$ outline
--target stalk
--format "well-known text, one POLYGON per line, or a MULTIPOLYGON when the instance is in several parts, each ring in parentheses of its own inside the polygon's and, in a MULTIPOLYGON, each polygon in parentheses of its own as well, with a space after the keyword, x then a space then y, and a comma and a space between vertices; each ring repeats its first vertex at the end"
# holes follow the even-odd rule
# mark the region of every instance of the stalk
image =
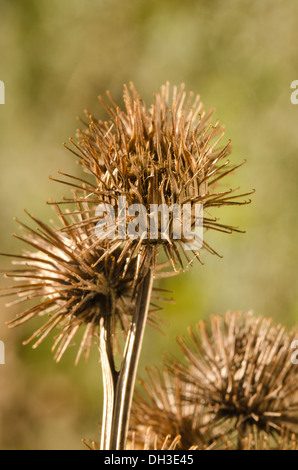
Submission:
POLYGON ((107 329, 107 325, 101 324, 100 347, 103 374, 104 396, 103 425, 102 427, 101 450, 124 450, 125 448, 136 376, 148 314, 153 284, 154 268, 154 255, 150 253, 146 256, 149 263, 147 272, 139 284, 137 292, 135 308, 127 338, 121 367, 119 373, 115 369, 111 344, 111 337, 107 329))
POLYGON ((117 373, 115 369, 111 345, 110 328, 110 316, 105 321, 102 317, 100 324, 100 349, 103 384, 103 388, 104 398, 103 407, 102 426, 101 443, 100 447, 102 450, 109 449, 111 439, 112 423, 114 405, 115 389, 117 378, 117 373))
POLYGON ((128 428, 132 401, 136 376, 139 360, 149 308, 153 282, 153 266, 148 271, 139 288, 135 311, 133 317, 130 331, 127 340, 122 366, 117 383, 115 401, 112 435, 111 448, 117 450, 121 450, 125 449, 128 428))

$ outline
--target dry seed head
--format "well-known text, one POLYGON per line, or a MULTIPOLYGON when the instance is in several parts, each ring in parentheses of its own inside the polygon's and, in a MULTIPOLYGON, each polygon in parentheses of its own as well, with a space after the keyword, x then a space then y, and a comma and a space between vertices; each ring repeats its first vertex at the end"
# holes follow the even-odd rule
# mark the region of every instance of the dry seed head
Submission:
POLYGON ((275 437, 283 428, 289 432, 298 433, 298 396, 297 391, 298 367, 291 360, 292 350, 291 345, 293 340, 298 338, 297 330, 286 333, 286 328, 281 325, 274 325, 272 319, 263 317, 255 317, 250 313, 228 312, 223 316, 215 316, 211 318, 211 328, 209 332, 204 322, 199 323, 195 329, 189 329, 189 336, 177 339, 188 362, 187 366, 171 359, 169 367, 185 383, 193 387, 188 397, 189 401, 207 406, 217 422, 228 432, 236 428, 240 442, 253 426, 275 437))
POLYGON ((147 379, 141 381, 141 387, 135 394, 135 398, 132 409, 131 427, 135 434, 134 440, 137 445, 142 445, 142 439, 139 443, 138 436, 143 436, 149 425, 155 433, 158 445, 161 445, 168 436, 181 436, 177 443, 177 449, 187 450, 194 446, 203 449, 212 448, 217 446, 213 439, 213 433, 212 429, 209 425, 209 415, 199 404, 195 404, 188 400, 187 396, 190 392, 192 385, 183 383, 177 376, 173 378, 167 371, 160 372, 156 369, 147 369, 147 379))
MULTIPOLYGON (((64 227, 70 229, 66 232, 58 230, 56 226, 47 225, 30 215, 31 219, 38 225, 36 231, 21 223, 26 233, 23 237, 14 235, 36 251, 25 250, 21 256, 7 255, 15 258, 14 268, 5 275, 16 280, 17 284, 4 288, 4 296, 18 296, 17 300, 7 305, 13 305, 38 299, 38 303, 28 308, 7 324, 12 327, 22 324, 35 317, 47 315, 49 319, 25 343, 35 340, 33 348, 37 347, 54 329, 59 328, 52 350, 55 354, 55 358, 58 362, 81 328, 85 328, 76 359, 76 364, 83 352, 88 360, 93 341, 98 335, 98 330, 101 319, 110 316, 112 334, 117 341, 117 330, 128 331, 134 303, 134 293, 143 274, 137 267, 137 258, 121 257, 119 248, 104 243, 99 244, 95 236, 94 223, 90 220, 82 226, 74 222, 82 221, 79 216, 66 218, 57 207, 57 211, 64 227)), ((155 321, 151 314, 151 323, 155 321)))
MULTIPOLYGON (((111 118, 107 122, 99 121, 91 113, 86 113, 91 122, 87 129, 80 131, 78 144, 71 140, 73 147, 68 148, 80 159, 85 170, 93 177, 85 180, 65 175, 71 178, 71 182, 64 183, 81 189, 80 199, 86 199, 95 206, 103 202, 111 204, 117 212, 117 198, 125 195, 127 205, 140 204, 146 207, 148 212, 151 204, 164 204, 170 207, 175 204, 182 208, 183 204, 190 204, 192 209, 192 225, 195 226, 193 211, 195 204, 202 204, 205 210, 203 225, 206 230, 210 229, 230 233, 239 229, 223 224, 209 214, 209 209, 220 206, 245 204, 250 201, 240 199, 247 194, 234 195, 234 191, 220 186, 222 180, 238 167, 232 166, 227 158, 230 152, 230 142, 222 145, 224 131, 218 121, 212 124, 213 110, 205 111, 199 96, 195 96, 192 92, 186 93, 184 85, 171 89, 168 82, 159 92, 155 94, 153 104, 148 109, 131 83, 130 90, 124 85, 124 96, 125 110, 120 109, 108 92, 109 104, 101 100, 111 118)), ((160 225, 158 240, 143 239, 126 241, 138 251, 149 243, 162 247, 174 270, 184 266, 183 257, 189 264, 193 255, 200 259, 200 253, 196 250, 192 253, 185 250, 183 236, 180 241, 173 238, 173 217, 170 213, 169 236, 162 239, 160 225)), ((204 239, 203 247, 213 254, 217 254, 204 239)))

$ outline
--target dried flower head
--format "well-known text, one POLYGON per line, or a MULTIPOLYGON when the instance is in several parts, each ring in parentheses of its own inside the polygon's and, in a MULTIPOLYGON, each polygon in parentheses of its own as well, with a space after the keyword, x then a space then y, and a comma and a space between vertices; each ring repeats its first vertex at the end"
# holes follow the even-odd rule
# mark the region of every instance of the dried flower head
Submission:
POLYGON ((189 401, 187 397, 190 393, 193 386, 182 382, 178 377, 171 377, 168 371, 161 372, 156 369, 147 369, 147 381, 141 381, 142 388, 135 393, 135 398, 132 409, 131 427, 135 432, 134 441, 139 444, 138 437, 144 435, 149 425, 155 433, 158 445, 162 445, 167 436, 179 436, 179 440, 177 440, 177 448, 185 450, 195 446, 201 449, 207 449, 217 447, 217 443, 213 439, 213 430, 209 422, 209 414, 204 410, 200 404, 189 401))
MULTIPOLYGON (((137 258, 120 256, 120 251, 104 244, 99 244, 95 234, 94 223, 90 220, 82 226, 76 224, 66 232, 59 231, 56 226, 48 226, 30 214, 31 219, 37 224, 37 229, 33 230, 28 226, 21 224, 26 233, 24 237, 13 235, 35 249, 35 251, 25 250, 21 256, 8 255, 16 258, 14 263, 17 267, 8 272, 6 276, 22 282, 6 288, 5 296, 17 295, 19 299, 7 305, 13 305, 37 298, 39 303, 30 307, 7 324, 12 327, 22 324, 34 317, 48 315, 48 319, 24 344, 36 339, 33 348, 37 347, 56 327, 60 328, 52 349, 55 353, 55 360, 59 361, 81 327, 85 328, 76 359, 76 364, 83 353, 88 359, 93 340, 97 336, 101 318, 110 317, 112 335, 117 339, 117 330, 127 331, 130 324, 134 300, 134 291, 138 280, 142 279, 142 272, 137 268, 137 258)), ((56 207, 64 228, 69 228, 72 223, 82 219, 70 215, 69 219, 56 207)), ((153 314, 150 322, 155 322, 153 314)))
POLYGON ((297 331, 285 332, 286 328, 281 325, 274 325, 272 319, 261 317, 255 318, 252 314, 232 313, 228 312, 223 316, 215 316, 211 318, 211 331, 209 332, 204 322, 199 323, 196 330, 189 328, 189 338, 178 338, 179 344, 188 361, 187 367, 171 359, 170 366, 176 375, 178 369, 180 379, 194 388, 188 396, 189 401, 194 404, 198 403, 208 407, 225 434, 236 429, 239 445, 243 445, 243 437, 249 434, 253 426, 273 436, 283 428, 291 432, 298 432, 298 398, 297 391, 298 367, 291 362, 291 343, 297 337, 297 331))
MULTIPOLYGON (((86 198, 96 206, 100 203, 110 203, 115 210, 116 215, 119 208, 118 197, 125 197, 126 208, 136 204, 144 206, 147 210, 146 220, 150 225, 150 208, 152 204, 158 205, 162 204, 169 208, 176 204, 182 214, 187 203, 191 212, 191 229, 196 224, 195 206, 200 203, 205 211, 203 221, 204 228, 230 233, 239 229, 223 224, 209 214, 209 209, 229 205, 245 204, 250 201, 240 200, 245 194, 235 195, 231 189, 221 189, 218 183, 238 167, 231 165, 227 158, 230 152, 230 142, 220 147, 224 132, 218 121, 212 126, 213 110, 205 111, 199 97, 191 92, 187 94, 182 84, 179 90, 175 85, 171 94, 169 82, 154 97, 154 102, 148 109, 131 83, 130 90, 124 85, 124 96, 125 110, 121 110, 107 91, 111 104, 107 104, 100 98, 110 117, 107 122, 100 121, 86 111, 87 116, 91 122, 87 129, 80 131, 78 144, 71 139, 74 148, 69 148, 80 160, 92 179, 85 180, 67 175, 73 182, 64 182, 81 190, 80 199, 86 198)), ((157 238, 153 239, 146 236, 146 230, 140 232, 139 240, 126 238, 126 245, 142 252, 148 244, 158 247, 162 247, 174 270, 184 266, 183 260, 184 256, 189 264, 191 251, 185 250, 184 242, 189 242, 186 238, 181 214, 182 235, 178 240, 174 235, 175 216, 170 211, 167 234, 161 220, 156 223, 157 238)), ((206 242, 201 240, 203 248, 214 254, 218 254, 206 242)), ((193 253, 200 261, 200 253, 198 249, 192 249, 193 253)), ((131 219, 127 217, 127 226, 131 219)), ((196 235, 192 235, 195 242, 196 235)))

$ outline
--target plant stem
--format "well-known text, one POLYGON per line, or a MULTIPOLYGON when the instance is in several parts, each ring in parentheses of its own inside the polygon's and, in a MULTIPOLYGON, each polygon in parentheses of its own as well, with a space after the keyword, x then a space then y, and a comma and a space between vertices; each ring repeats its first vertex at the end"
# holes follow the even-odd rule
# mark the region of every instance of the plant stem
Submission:
POLYGON ((115 370, 110 338, 110 316, 107 320, 101 319, 100 326, 100 348, 103 383, 104 400, 103 407, 102 425, 101 444, 100 449, 109 449, 111 438, 112 423, 114 403, 115 389, 117 378, 117 373, 115 370))
POLYGON ((150 252, 147 257, 148 268, 145 275, 138 285, 135 307, 129 332, 127 338, 121 367, 119 373, 115 369, 111 345, 111 336, 106 325, 101 324, 100 347, 103 373, 104 395, 103 425, 102 429, 101 446, 102 450, 125 450, 131 408, 136 376, 148 313, 150 302, 153 283, 154 267, 154 253, 150 252))
POLYGON ((149 268, 148 272, 142 282, 139 288, 134 315, 127 340, 122 366, 117 383, 111 445, 112 449, 119 450, 125 449, 128 428, 132 401, 137 370, 147 318, 152 290, 153 280, 153 268, 149 268))

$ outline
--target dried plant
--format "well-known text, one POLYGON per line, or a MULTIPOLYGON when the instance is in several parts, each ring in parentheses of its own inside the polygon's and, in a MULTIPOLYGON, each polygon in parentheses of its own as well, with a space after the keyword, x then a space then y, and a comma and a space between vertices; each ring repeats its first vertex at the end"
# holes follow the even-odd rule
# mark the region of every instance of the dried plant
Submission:
MULTIPOLYGON (((58 363, 66 349, 70 345, 78 331, 85 327, 85 331, 81 341, 76 359, 77 363, 83 351, 88 359, 94 337, 97 338, 101 319, 109 322, 111 337, 117 339, 117 330, 128 332, 134 306, 134 291, 142 275, 137 269, 137 258, 124 258, 119 262, 119 249, 109 254, 106 243, 93 243, 96 239, 94 222, 85 223, 83 227, 76 225, 67 232, 61 232, 56 225, 46 225, 32 215, 28 214, 37 225, 36 231, 19 221, 26 233, 24 237, 13 234, 36 251, 25 250, 22 255, 13 256, 15 268, 6 273, 7 277, 12 278, 19 283, 6 288, 5 296, 17 295, 18 299, 7 305, 12 305, 38 299, 38 303, 30 307, 7 324, 11 327, 15 327, 35 317, 47 315, 48 319, 24 344, 34 340, 34 349, 56 328, 60 329, 52 349, 55 353, 55 358, 58 363)), ((57 208, 57 212, 60 217, 63 227, 67 227, 75 220, 73 216, 68 220, 57 208)), ((151 315, 149 322, 154 323, 155 317, 151 315)))
MULTIPOLYGON (((112 433, 112 419, 116 411, 121 413, 123 420, 113 420, 124 441, 126 437, 127 418, 120 405, 121 410, 114 404, 114 394, 119 394, 118 403, 122 404, 123 398, 128 413, 130 403, 123 391, 132 394, 134 382, 131 378, 135 371, 142 338, 152 296, 153 268, 155 263, 152 257, 148 256, 148 265, 144 264, 140 267, 137 258, 128 253, 124 257, 118 246, 113 250, 113 242, 107 241, 99 243, 96 236, 94 219, 80 225, 83 218, 82 214, 62 214, 58 205, 54 205, 66 231, 60 230, 61 226, 51 226, 46 224, 27 213, 38 226, 36 230, 20 222, 26 233, 24 237, 13 235, 37 251, 24 251, 22 255, 3 255, 14 258, 17 268, 10 271, 7 276, 23 283, 5 287, 4 296, 18 295, 18 299, 8 305, 13 305, 24 302, 39 299, 37 304, 28 308, 8 323, 10 327, 14 327, 38 316, 47 315, 48 319, 24 344, 36 339, 35 348, 57 327, 61 328, 54 342, 55 359, 58 363, 82 326, 85 328, 76 359, 76 364, 84 350, 88 360, 94 337, 99 339, 105 394, 105 410, 103 418, 103 439, 109 440, 118 436, 117 432, 112 433), (114 345, 118 329, 123 330, 126 340, 122 373, 116 369, 114 345), (145 317, 140 327, 135 327, 139 311, 145 317), (143 289, 151 295, 145 295, 145 305, 142 293, 143 289)), ((154 314, 150 313, 149 322, 156 324, 154 314)))
MULTIPOLYGON (((202 224, 206 230, 213 229, 225 232, 240 231, 234 227, 222 224, 208 214, 208 210, 214 207, 245 204, 251 201, 241 200, 246 194, 236 194, 231 189, 219 189, 219 182, 238 167, 231 165, 227 158, 230 152, 230 143, 220 147, 224 132, 218 121, 212 126, 211 122, 213 111, 206 112, 198 96, 194 97, 192 92, 187 95, 182 84, 181 88, 173 87, 173 95, 170 99, 170 87, 168 83, 154 97, 153 105, 148 109, 131 83, 130 90, 124 85, 124 96, 125 110, 121 110, 107 91, 110 105, 101 100, 111 119, 107 122, 99 121, 87 112, 91 124, 79 133, 77 144, 71 139, 73 147, 69 148, 80 161, 90 177, 83 179, 64 174, 69 180, 63 182, 76 189, 75 198, 63 200, 60 204, 88 202, 88 207, 76 212, 84 218, 80 227, 89 219, 99 222, 96 210, 99 204, 111 204, 118 221, 123 219, 122 211, 135 204, 140 204, 148 210, 152 204, 171 206, 178 205, 182 213, 186 203, 191 207, 191 228, 196 225, 195 205, 199 203, 206 209, 202 224), (118 203, 120 198, 125 199, 124 207, 118 203)), ((136 239, 117 233, 118 241, 111 250, 122 249, 120 258, 132 253, 138 258, 137 266, 147 272, 139 286, 136 304, 126 350, 130 356, 123 358, 120 374, 114 369, 113 359, 109 353, 109 331, 104 331, 101 337, 101 351, 105 382, 105 406, 102 447, 124 448, 137 365, 140 353, 154 277, 156 273, 156 262, 161 246, 174 272, 184 267, 183 255, 189 265, 193 262, 185 248, 183 235, 178 241, 174 235, 174 215, 170 212, 168 230, 165 237, 162 221, 158 220, 158 237, 153 239, 147 237, 147 229, 136 239), (116 410, 116 416, 109 418, 112 409, 116 410), (109 396, 115 397, 116 402, 121 401, 118 407, 109 396), (117 431, 110 431, 116 422, 118 427, 117 431)), ((200 240, 209 252, 216 253, 205 241, 200 240)), ((200 252, 194 249, 192 254, 200 260, 200 252)), ((131 223, 129 216, 125 224, 131 223)), ((167 271, 159 276, 169 275, 167 271)))
POLYGON ((181 381, 178 376, 172 377, 167 369, 162 372, 152 368, 147 370, 147 375, 146 380, 140 380, 141 388, 136 391, 132 409, 131 428, 136 433, 135 440, 139 445, 138 437, 142 437, 148 426, 151 426, 156 435, 157 442, 161 445, 164 440, 169 436, 180 436, 177 446, 178 449, 186 450, 194 446, 203 449, 219 447, 214 438, 214 431, 211 426, 209 412, 198 403, 194 403, 187 398, 193 389, 193 385, 181 381))
POLYGON ((298 400, 297 389, 298 369, 291 361, 291 343, 298 335, 296 330, 287 333, 282 325, 274 325, 272 319, 261 317, 255 318, 252 314, 232 313, 228 312, 223 316, 215 316, 211 318, 211 332, 208 331, 205 322, 200 322, 195 330, 190 328, 188 338, 182 337, 177 340, 189 364, 184 365, 170 358, 169 367, 174 373, 178 373, 181 380, 193 387, 187 398, 192 403, 208 407, 225 434, 236 430, 237 444, 242 447, 244 436, 249 435, 253 426, 273 437, 284 428, 288 432, 298 433, 298 400))
MULTIPOLYGON (((38 226, 36 231, 22 224, 27 232, 25 237, 16 236, 35 249, 36 253, 27 251, 17 257, 19 266, 7 275, 24 283, 10 288, 8 295, 19 294, 16 303, 39 298, 40 302, 19 315, 9 325, 15 326, 37 316, 48 315, 47 322, 34 333, 28 341, 35 340, 34 348, 56 328, 61 328, 54 343, 55 357, 58 362, 81 327, 85 327, 76 360, 84 353, 88 359, 94 336, 98 338, 103 376, 104 402, 100 449, 125 450, 136 373, 152 296, 154 278, 168 276, 186 268, 196 258, 201 262, 199 249, 186 250, 184 243, 190 243, 183 230, 184 218, 180 219, 183 236, 177 239, 174 235, 174 215, 169 208, 177 204, 181 215, 187 203, 191 211, 191 230, 197 225, 195 206, 200 203, 204 209, 203 226, 205 231, 212 230, 229 233, 240 230, 236 227, 221 223, 209 213, 213 208, 250 203, 245 198, 249 193, 240 194, 220 184, 240 165, 231 165, 229 161, 230 143, 220 145, 225 133, 218 121, 212 125, 213 110, 205 111, 199 97, 185 92, 184 85, 170 89, 168 82, 154 97, 152 106, 148 109, 131 83, 130 90, 124 85, 124 110, 120 109, 107 91, 110 105, 101 100, 109 115, 108 122, 99 121, 86 111, 91 124, 78 133, 78 139, 69 150, 79 159, 88 175, 82 178, 59 172, 69 179, 63 182, 73 188, 73 197, 50 203, 54 205, 62 222, 59 226, 49 226, 31 216, 38 226), (158 221, 158 237, 148 238, 146 232, 140 232, 140 238, 123 237, 116 223, 116 237, 98 238, 95 227, 101 219, 96 210, 99 204, 108 204, 115 210, 117 222, 123 218, 120 197, 125 209, 134 204, 140 204, 147 209, 146 220, 150 224, 150 205, 165 205, 169 210, 169 223, 166 231, 161 217, 158 221), (125 344, 120 366, 116 368, 114 343, 118 329, 125 333, 125 344), (161 264, 158 257, 162 253, 166 255, 166 263, 161 264), (70 208, 63 212, 65 205, 70 208)), ((206 411, 205 404, 194 402, 196 382, 188 384, 182 367, 174 381, 165 375, 159 379, 160 390, 155 389, 155 398, 168 409, 167 423, 161 437, 154 438, 159 446, 211 448, 215 442, 207 427, 211 415, 219 411, 206 411), (177 436, 169 443, 168 435, 177 436)), ((213 254, 218 254, 206 241, 200 239, 203 248, 213 254)), ((154 316, 150 314, 149 321, 155 322, 154 316)), ((126 228, 130 221, 130 215, 126 220, 126 228)))
MULTIPOLYGON (((186 203, 192 207, 192 224, 195 224, 194 204, 202 204, 205 210, 203 225, 206 230, 217 230, 229 233, 240 230, 238 228, 223 224, 209 214, 209 209, 229 205, 239 205, 249 203, 241 198, 248 194, 234 194, 233 190, 219 188, 219 182, 241 165, 233 166, 227 158, 230 153, 230 140, 225 146, 219 146, 225 133, 218 121, 212 126, 213 110, 205 111, 199 96, 194 96, 193 91, 187 94, 183 84, 179 89, 174 85, 170 98, 171 90, 168 82, 154 97, 154 102, 148 109, 131 83, 130 90, 124 85, 124 96, 125 110, 121 110, 108 91, 109 105, 100 98, 110 117, 110 121, 102 122, 86 111, 90 124, 84 123, 87 129, 78 132, 78 144, 70 138, 73 148, 65 146, 79 158, 83 166, 92 177, 85 180, 64 174, 75 181, 63 181, 67 184, 81 189, 80 200, 86 198, 96 206, 100 203, 110 203, 118 213, 118 197, 125 197, 127 207, 133 204, 143 204, 148 210, 151 204, 165 204, 168 208, 175 204, 182 208, 186 203)), ((190 252, 185 251, 183 235, 179 241, 173 237, 173 214, 170 212, 169 231, 166 237, 160 222, 158 226, 158 239, 148 240, 145 232, 140 234, 140 240, 127 239, 123 246, 125 251, 132 248, 144 256, 148 245, 162 247, 175 272, 184 267, 183 255, 190 264, 190 252)), ((204 239, 203 247, 213 254, 217 254, 204 239)), ((200 252, 194 249, 193 253, 200 261, 200 252)))

